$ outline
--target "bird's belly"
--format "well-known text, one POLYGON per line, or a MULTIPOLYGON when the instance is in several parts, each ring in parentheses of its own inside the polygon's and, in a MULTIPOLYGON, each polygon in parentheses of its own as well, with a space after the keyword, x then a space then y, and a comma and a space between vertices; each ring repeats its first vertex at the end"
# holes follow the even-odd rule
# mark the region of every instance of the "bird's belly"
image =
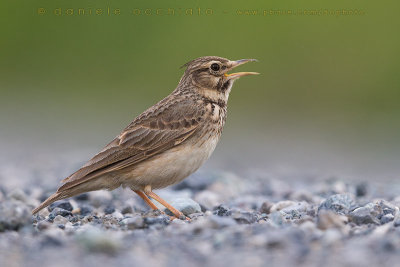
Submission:
POLYGON ((219 138, 215 137, 216 138, 210 138, 200 145, 197 143, 187 143, 171 149, 144 162, 140 163, 133 169, 121 175, 120 180, 122 185, 132 188, 134 190, 142 190, 145 186, 150 185, 153 189, 162 188, 179 182, 197 170, 211 155, 215 148, 219 138))

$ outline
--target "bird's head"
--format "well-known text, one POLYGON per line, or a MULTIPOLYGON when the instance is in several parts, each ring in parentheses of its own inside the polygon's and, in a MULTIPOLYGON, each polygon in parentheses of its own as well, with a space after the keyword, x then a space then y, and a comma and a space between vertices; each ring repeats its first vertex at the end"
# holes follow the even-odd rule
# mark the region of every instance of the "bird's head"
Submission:
POLYGON ((239 78, 245 76, 259 74, 255 72, 247 72, 227 73, 236 67, 251 61, 257 61, 254 59, 244 59, 232 61, 225 58, 213 56, 208 56, 195 59, 182 66, 187 68, 181 80, 181 86, 192 84, 195 91, 196 90, 200 93, 212 98, 228 98, 233 82, 239 78))

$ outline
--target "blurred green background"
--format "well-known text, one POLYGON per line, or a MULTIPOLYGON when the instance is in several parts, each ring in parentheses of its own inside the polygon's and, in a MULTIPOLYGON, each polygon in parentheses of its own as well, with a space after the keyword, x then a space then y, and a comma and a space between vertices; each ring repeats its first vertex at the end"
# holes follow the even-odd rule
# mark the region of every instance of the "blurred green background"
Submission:
POLYGON ((241 70, 261 72, 260 76, 243 78, 235 84, 230 99, 228 120, 221 143, 208 166, 220 168, 283 170, 290 169, 331 174, 341 174, 364 179, 395 180, 400 170, 400 106, 399 29, 400 25, 398 1, 248 1, 48 1, 4 0, 0 5, 0 143, 3 157, 27 158, 48 157, 58 158, 70 151, 77 152, 78 161, 83 161, 96 152, 142 111, 167 95, 175 88, 183 71, 179 67, 188 61, 199 56, 214 55, 232 59, 257 58, 260 62, 244 65, 241 70), (85 10, 85 15, 78 14, 80 8, 85 10), (290 10, 295 14, 278 14, 290 10), (102 14, 96 15, 96 9, 102 9, 102 14), (362 14, 345 13, 356 10, 362 14), (119 9, 120 14, 114 15, 115 9, 119 9), (325 10, 335 13, 325 15, 325 10))

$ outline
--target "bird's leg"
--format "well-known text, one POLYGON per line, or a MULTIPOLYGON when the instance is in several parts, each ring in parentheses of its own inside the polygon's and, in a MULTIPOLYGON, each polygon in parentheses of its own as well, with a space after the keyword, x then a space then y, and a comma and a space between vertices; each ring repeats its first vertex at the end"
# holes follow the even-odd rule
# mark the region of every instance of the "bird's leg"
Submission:
POLYGON ((145 194, 158 202, 172 212, 176 217, 176 218, 183 219, 187 219, 185 215, 183 213, 176 209, 160 197, 158 195, 151 191, 151 187, 150 186, 146 186, 144 190, 145 194))
POLYGON ((145 202, 147 204, 154 210, 158 210, 157 206, 148 198, 146 194, 141 191, 137 190, 132 190, 141 197, 145 202))
MULTIPOLYGON (((141 197, 145 202, 147 204, 154 210, 159 210, 159 208, 148 198, 146 194, 141 191, 137 190, 132 190, 141 197)), ((168 215, 169 218, 170 216, 170 220, 172 220, 176 218, 168 215)), ((165 215, 165 213, 164 212, 160 210, 161 213, 165 215)))

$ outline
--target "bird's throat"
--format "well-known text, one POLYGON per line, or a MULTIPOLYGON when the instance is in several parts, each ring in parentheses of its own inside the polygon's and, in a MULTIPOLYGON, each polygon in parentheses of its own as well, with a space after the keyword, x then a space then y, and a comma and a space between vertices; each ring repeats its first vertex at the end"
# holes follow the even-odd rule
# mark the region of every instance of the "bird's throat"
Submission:
POLYGON ((225 106, 227 102, 229 97, 230 90, 220 91, 214 89, 206 88, 198 88, 198 93, 204 98, 210 101, 210 102, 219 103, 223 103, 225 106))

